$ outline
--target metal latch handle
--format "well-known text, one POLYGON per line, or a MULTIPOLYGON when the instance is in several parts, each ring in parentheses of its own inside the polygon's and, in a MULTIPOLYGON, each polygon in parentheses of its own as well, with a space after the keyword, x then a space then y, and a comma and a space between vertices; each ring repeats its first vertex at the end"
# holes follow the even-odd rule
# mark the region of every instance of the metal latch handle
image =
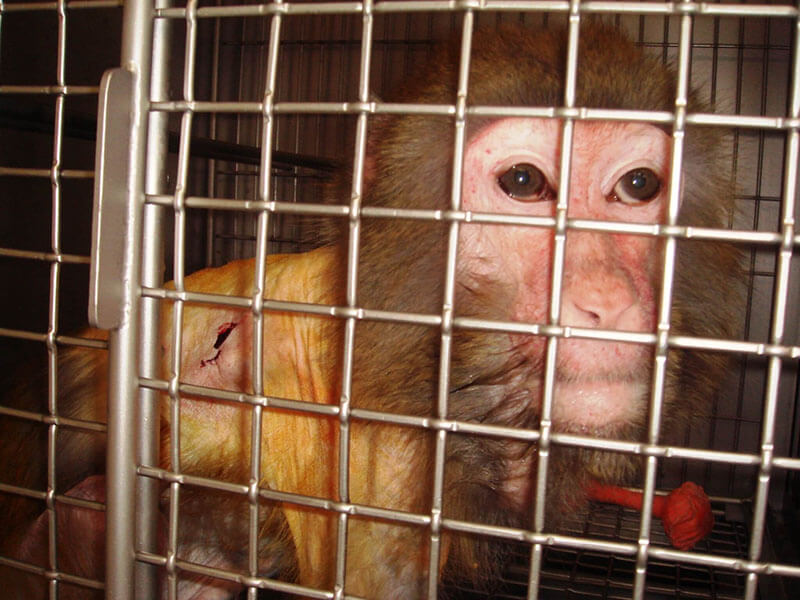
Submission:
POLYGON ((105 329, 115 329, 122 323, 122 300, 125 240, 127 227, 129 195, 130 151, 134 113, 134 74, 122 67, 105 71, 100 85, 96 145, 89 300, 89 322, 94 326, 105 329))

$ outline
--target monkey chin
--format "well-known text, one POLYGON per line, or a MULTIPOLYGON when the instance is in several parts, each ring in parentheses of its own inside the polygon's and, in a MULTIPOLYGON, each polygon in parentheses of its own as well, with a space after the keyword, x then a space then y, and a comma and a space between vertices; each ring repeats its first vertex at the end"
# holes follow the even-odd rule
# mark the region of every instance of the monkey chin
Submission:
POLYGON ((556 431, 599 437, 617 437, 624 431, 640 427, 646 410, 646 400, 648 396, 648 382, 644 381, 625 379, 615 380, 581 379, 556 382, 555 397, 552 412, 552 420, 556 431))

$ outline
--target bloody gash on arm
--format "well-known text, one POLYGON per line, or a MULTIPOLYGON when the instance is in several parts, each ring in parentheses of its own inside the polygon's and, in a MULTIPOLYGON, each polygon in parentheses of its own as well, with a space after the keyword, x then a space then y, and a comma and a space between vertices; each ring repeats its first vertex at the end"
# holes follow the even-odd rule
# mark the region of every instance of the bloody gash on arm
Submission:
MULTIPOLYGON (((453 172, 461 173, 461 209, 473 215, 513 215, 523 218, 513 225, 476 217, 460 222, 456 238, 452 322, 447 292, 449 219, 361 218, 356 306, 366 309, 440 316, 443 320, 359 319, 355 326, 350 408, 417 417, 438 417, 442 372, 447 372, 446 418, 457 422, 539 429, 550 337, 513 326, 550 324, 556 234, 552 225, 562 178, 563 122, 557 118, 467 116, 462 169, 454 169, 455 116, 405 115, 370 116, 362 206, 446 210, 451 206, 453 172), (453 339, 445 371, 441 369, 443 333, 453 339)), ((261 424, 260 488, 359 504, 431 516, 436 460, 436 429, 357 418, 349 423, 349 491, 339 490, 339 417, 267 406, 261 424)), ((568 213, 569 219, 651 225, 666 222, 673 141, 671 129, 646 122, 576 120, 570 134, 568 213)), ((560 280, 559 325, 586 331, 655 333, 663 274, 663 236, 584 227, 567 229, 560 280)), ((592 339, 590 335, 559 337, 553 368, 552 430, 586 436, 644 442, 654 361, 654 345, 621 340, 619 334, 592 339)), ((445 435, 441 515, 446 519, 532 529, 538 444, 518 437, 468 433, 462 429, 445 435)), ((473 41, 467 106, 560 106, 564 99, 566 32, 516 28, 476 33, 473 41)), ((338 406, 342 395, 344 320, 327 316, 269 310, 264 313, 263 396, 338 406)), ((180 440, 170 439, 175 400, 162 401, 162 468, 246 485, 250 480, 251 405, 183 392, 179 402, 180 440), (180 465, 171 465, 173 443, 180 445, 180 465)), ((588 26, 580 30, 576 107, 674 111, 676 75, 611 28, 588 26)), ((373 598, 419 598, 426 592, 431 560, 431 528, 423 525, 355 516, 348 518, 345 593, 373 598)), ((327 590, 334 585, 338 513, 289 502, 263 502, 260 507, 259 573, 327 590)), ((182 322, 181 383, 253 394, 253 316, 247 309, 187 303, 182 322)), ((723 244, 695 241, 678 244, 672 311, 673 331, 720 338, 732 337, 735 319, 714 290, 726 290, 734 307, 739 270, 737 252, 723 244)), ((245 496, 184 486, 179 497, 178 559, 247 573, 248 505, 245 496)), ((641 458, 624 453, 554 444, 548 462, 545 531, 557 531, 564 514, 579 508, 594 485, 635 483, 641 458)), ((321 247, 305 254, 269 256, 264 294, 268 299, 344 306, 348 234, 337 226, 329 230, 321 247)), ((731 205, 715 131, 688 129, 683 156, 681 223, 707 227, 724 227, 731 205)), ((717 355, 670 350, 660 430, 671 433, 706 412, 725 364, 717 355)), ((64 350, 58 379, 69 382, 58 405, 64 416, 102 420, 105 409, 105 358, 64 350)), ((2 554, 46 565, 47 525, 42 511, 9 494, 2 494, 2 554)), ((500 563, 495 545, 485 536, 456 533, 445 528, 436 570, 489 583, 500 563)), ((0 440, 3 482, 45 490, 45 460, 33 451, 38 435, 9 420, 0 440), (11 470, 10 453, 31 452, 31 469, 11 470)), ((401 92, 400 102, 455 104, 459 44, 444 47, 401 92)), ((60 454, 58 491, 102 499, 101 448, 76 440, 60 454)), ((239 261, 187 277, 186 290, 247 297, 253 293, 254 263, 239 261)), ((102 542, 102 514, 60 507, 59 536, 102 542)), ((182 570, 178 589, 180 597, 217 598, 238 593, 238 584, 182 570)), ((102 579, 102 551, 96 559, 60 544, 59 565, 63 571, 102 579)), ((7 567, 1 573, 15 597, 44 597, 44 580, 7 567)), ((170 374, 174 324, 169 304, 164 303, 162 327, 164 375, 170 374)), ((352 181, 345 173, 330 191, 330 201, 343 204, 350 198, 352 181)), ((690 111, 708 110, 691 95, 690 111)), ((22 407, 26 396, 21 391, 11 400, 22 407)))

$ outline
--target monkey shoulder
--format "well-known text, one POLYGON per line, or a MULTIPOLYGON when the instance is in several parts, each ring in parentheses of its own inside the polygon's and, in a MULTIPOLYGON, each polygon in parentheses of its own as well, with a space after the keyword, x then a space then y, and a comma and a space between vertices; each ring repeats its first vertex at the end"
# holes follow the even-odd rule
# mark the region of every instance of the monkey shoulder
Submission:
MULTIPOLYGON (((338 251, 334 247, 325 246, 303 253, 268 255, 263 288, 264 299, 293 302, 314 303, 329 303, 334 300, 336 289, 332 280, 336 276, 338 251)), ((256 262, 253 258, 232 261, 222 266, 203 269, 192 274, 185 278, 185 291, 191 292, 215 294, 247 298, 252 296, 254 289, 256 262)), ((169 282, 165 287, 171 290, 175 289, 174 282, 169 282)))
MULTIPOLYGON (((263 362, 264 390, 266 394, 305 400, 324 401, 319 390, 331 390, 331 365, 336 364, 335 321, 328 316, 318 316, 302 311, 305 306, 285 307, 270 302, 333 305, 335 300, 334 271, 336 267, 335 252, 332 248, 320 248, 304 254, 269 255, 262 293, 266 301, 263 317, 264 343, 263 362)), ((211 303, 190 296, 184 307, 181 323, 181 380, 188 383, 245 393, 252 389, 253 314, 251 310, 234 299, 249 299, 254 294, 256 265, 252 258, 196 272, 185 279, 184 287, 187 292, 206 294, 231 298, 231 304, 211 303)), ((175 312, 167 306, 162 308, 161 346, 165 356, 169 355, 175 341, 173 322, 175 312)))

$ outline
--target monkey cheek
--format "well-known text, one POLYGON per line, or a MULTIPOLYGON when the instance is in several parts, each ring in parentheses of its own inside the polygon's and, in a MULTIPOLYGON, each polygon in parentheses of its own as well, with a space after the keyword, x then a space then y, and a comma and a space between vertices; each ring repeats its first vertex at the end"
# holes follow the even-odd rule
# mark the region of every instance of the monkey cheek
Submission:
POLYGON ((646 382, 632 381, 616 381, 578 380, 580 381, 558 382, 555 388, 555 397, 552 415, 554 424, 557 430, 581 434, 601 434, 606 437, 611 436, 631 425, 640 425, 646 406, 648 387, 646 382))

